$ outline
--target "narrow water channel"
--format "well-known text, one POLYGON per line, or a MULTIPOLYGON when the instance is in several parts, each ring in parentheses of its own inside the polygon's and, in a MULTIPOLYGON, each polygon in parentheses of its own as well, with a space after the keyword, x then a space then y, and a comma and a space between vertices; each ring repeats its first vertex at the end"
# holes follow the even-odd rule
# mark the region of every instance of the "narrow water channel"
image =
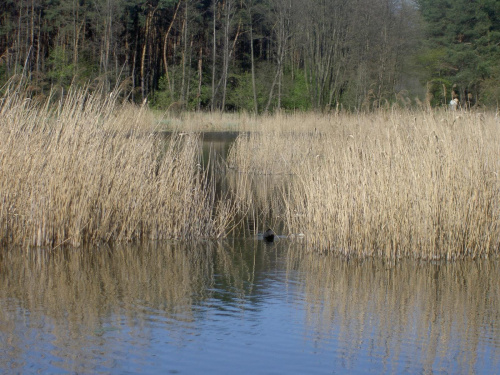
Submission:
MULTIPOLYGON (((500 265, 498 260, 447 262, 423 262, 407 260, 392 264, 373 259, 361 261, 311 253, 303 242, 282 238, 270 245, 252 236, 237 236, 226 240, 194 243, 168 242, 56 251, 7 249, 0 250, 0 373, 157 374, 358 374, 374 373, 447 374, 499 374, 500 362, 500 265)), ((209 143, 223 152, 227 151, 228 143, 209 143)))

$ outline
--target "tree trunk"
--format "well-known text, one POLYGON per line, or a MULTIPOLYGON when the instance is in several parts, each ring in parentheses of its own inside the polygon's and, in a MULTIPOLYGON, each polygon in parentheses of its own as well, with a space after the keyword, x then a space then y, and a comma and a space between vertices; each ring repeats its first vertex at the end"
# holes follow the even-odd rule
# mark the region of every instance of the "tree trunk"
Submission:
POLYGON ((222 84, 222 101, 220 110, 224 111, 225 107, 225 103, 227 90, 227 82, 229 66, 229 38, 230 22, 231 20, 230 15, 232 4, 232 0, 226 0, 224 8, 225 8, 225 20, 224 31, 223 54, 223 61, 222 84))
POLYGON ((289 13, 291 5, 287 0, 277 0, 275 4, 278 20, 277 19, 278 26, 277 35, 276 33, 277 43, 276 62, 277 64, 275 76, 269 92, 268 100, 264 112, 268 112, 273 98, 276 85, 278 85, 278 109, 281 105, 281 87, 284 61, 286 54, 287 42, 290 37, 289 30, 289 13))
POLYGON ((257 94, 256 90, 255 71, 254 51, 253 38, 253 34, 252 13, 252 9, 250 9, 249 12, 250 22, 249 20, 250 26, 249 24, 250 30, 249 29, 250 35, 250 40, 251 62, 251 69, 252 89, 253 95, 254 109, 254 113, 258 115, 258 109, 257 94))
POLYGON ((198 79, 199 77, 198 83, 197 102, 197 111, 200 111, 201 107, 201 98, 202 78, 202 54, 203 50, 201 46, 200 49, 198 64, 198 79))
POLYGON ((141 92, 143 102, 146 98, 147 94, 146 79, 147 79, 146 74, 146 66, 145 68, 146 60, 146 56, 149 42, 150 26, 155 13, 158 8, 158 6, 151 11, 149 11, 146 20, 144 36, 144 42, 142 50, 141 59, 141 92))
POLYGON ((170 80, 168 64, 168 57, 167 53, 168 41, 169 36, 177 15, 180 5, 183 0, 179 0, 175 9, 174 14, 167 30, 165 33, 164 39, 163 50, 163 58, 165 73, 170 94, 172 99, 173 99, 174 94, 172 86, 170 80))
POLYGON ((216 47, 217 43, 216 36, 216 29, 217 11, 217 7, 218 1, 214 0, 213 7, 213 33, 212 60, 212 70, 211 99, 211 111, 213 112, 215 108, 215 85, 216 65, 216 47))
POLYGON ((182 62, 182 72, 181 91, 181 95, 180 99, 183 106, 186 99, 186 57, 188 42, 188 7, 186 3, 185 11, 185 15, 183 25, 183 39, 182 62))

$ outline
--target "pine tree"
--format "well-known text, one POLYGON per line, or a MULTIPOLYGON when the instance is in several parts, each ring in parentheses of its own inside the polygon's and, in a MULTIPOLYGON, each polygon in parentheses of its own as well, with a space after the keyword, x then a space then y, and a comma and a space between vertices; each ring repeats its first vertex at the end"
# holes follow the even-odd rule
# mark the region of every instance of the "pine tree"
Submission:
MULTIPOLYGON (((458 97, 463 106, 468 107, 477 103, 484 102, 488 104, 498 99, 498 91, 492 90, 492 82, 498 82, 499 75, 500 47, 500 3, 495 0, 480 0, 476 1, 464 0, 449 1, 445 0, 420 0, 419 4, 422 15, 426 23, 428 40, 425 52, 421 61, 427 69, 428 80, 446 85, 451 97, 458 97)), ((440 85, 434 85, 434 90, 440 91, 440 85)))

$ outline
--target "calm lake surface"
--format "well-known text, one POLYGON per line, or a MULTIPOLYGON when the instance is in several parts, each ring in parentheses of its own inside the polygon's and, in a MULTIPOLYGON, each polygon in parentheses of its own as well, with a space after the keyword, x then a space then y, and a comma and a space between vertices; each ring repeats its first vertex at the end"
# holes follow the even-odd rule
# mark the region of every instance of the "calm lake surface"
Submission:
POLYGON ((283 239, 271 245, 255 240, 229 240, 191 245, 172 243, 81 250, 35 251, 3 250, 0 255, 0 373, 166 373, 189 374, 240 373, 247 374, 448 373, 500 373, 500 274, 498 261, 463 262, 435 264, 405 261, 392 265, 376 260, 355 261, 308 253, 304 245, 283 239))
MULTIPOLYGON (((258 240, 256 235, 240 238, 192 244, 169 242, 72 250, 0 250, 0 373, 101 374, 361 374, 369 373, 452 374, 500 374, 500 265, 498 259, 490 260, 433 263, 407 260, 392 264, 379 260, 353 260, 310 253, 305 243, 284 238, 271 245, 258 240)), ((264 199, 271 187, 259 182, 256 191, 264 199)), ((227 153, 228 142, 211 145, 221 154, 227 153)))

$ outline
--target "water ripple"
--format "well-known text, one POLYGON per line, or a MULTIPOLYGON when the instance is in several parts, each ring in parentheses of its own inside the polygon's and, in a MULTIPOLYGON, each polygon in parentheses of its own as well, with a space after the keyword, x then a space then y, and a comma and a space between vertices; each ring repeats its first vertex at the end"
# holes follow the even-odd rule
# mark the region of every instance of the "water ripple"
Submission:
POLYGON ((299 252, 281 243, 272 247, 264 247, 252 242, 239 248, 187 249, 180 246, 157 248, 115 250, 111 253, 96 253, 91 256, 64 254, 46 258, 42 268, 37 261, 32 265, 21 257, 0 258, 4 265, 0 274, 0 373, 147 373, 205 374, 226 373, 252 374, 419 373, 494 373, 500 366, 500 305, 499 266, 495 261, 443 264, 402 263, 391 268, 375 261, 357 262, 299 252))

